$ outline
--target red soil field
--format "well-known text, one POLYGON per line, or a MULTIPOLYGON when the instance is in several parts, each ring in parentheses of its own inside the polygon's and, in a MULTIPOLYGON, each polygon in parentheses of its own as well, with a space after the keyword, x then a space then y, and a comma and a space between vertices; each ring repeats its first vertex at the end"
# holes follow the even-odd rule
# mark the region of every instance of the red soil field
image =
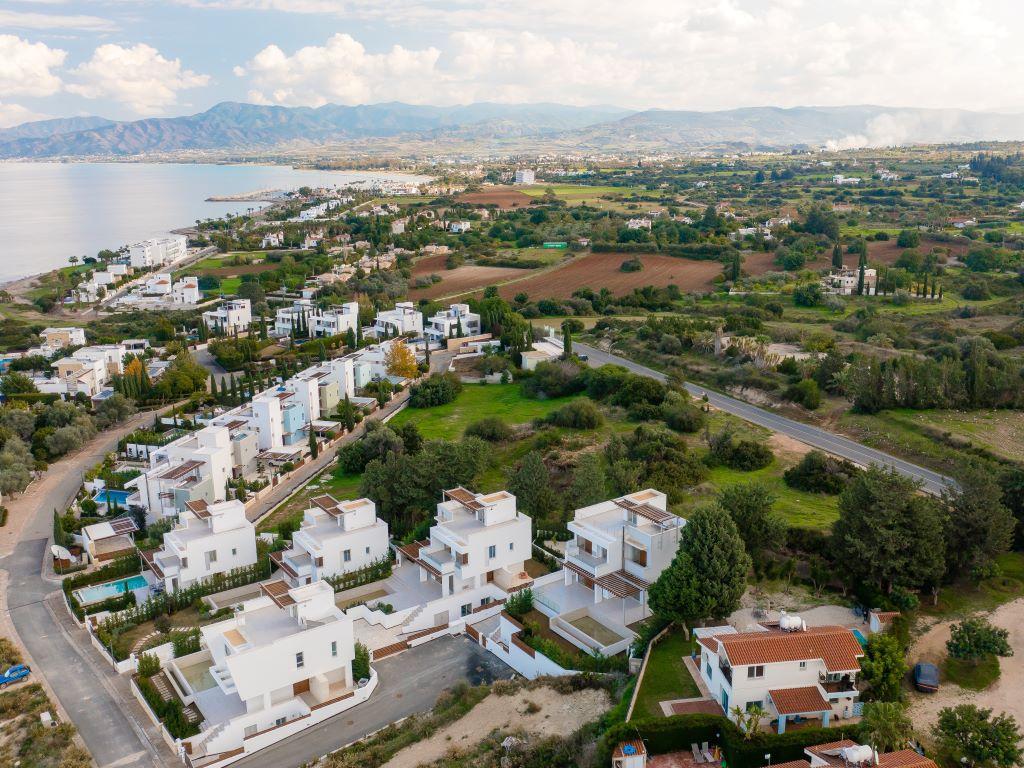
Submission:
POLYGON ((495 205, 503 209, 529 206, 534 199, 521 191, 507 187, 498 187, 484 191, 464 194, 456 198, 458 202, 470 203, 482 205, 495 205))
MULTIPOLYGON (((887 241, 874 241, 868 243, 868 261, 887 265, 891 265, 895 263, 904 249, 897 247, 895 237, 887 241)), ((952 256, 957 257, 964 255, 968 252, 970 245, 962 242, 951 243, 934 241, 923 238, 917 249, 922 254, 930 253, 935 248, 948 250, 952 256)), ((848 257, 855 265, 856 261, 855 257, 848 257)))
POLYGON ((628 294, 635 288, 652 285, 660 288, 675 283, 683 292, 705 290, 711 287, 713 278, 722 273, 722 264, 717 261, 700 261, 655 254, 591 253, 568 262, 565 266, 499 287, 499 294, 507 299, 521 292, 527 293, 531 299, 552 298, 569 298, 575 290, 586 286, 596 291, 606 287, 616 295, 628 294), (625 260, 638 256, 644 267, 640 272, 622 272, 619 267, 625 260))
POLYGON ((421 276, 436 273, 443 281, 424 288, 410 288, 409 298, 415 301, 423 298, 432 299, 440 297, 473 292, 502 281, 528 274, 528 270, 512 268, 477 266, 464 265, 452 270, 445 270, 443 256, 439 269, 429 269, 424 272, 413 271, 414 276, 421 276))
POLYGON ((443 254, 437 254, 418 259, 413 263, 411 273, 413 277, 425 276, 435 273, 442 275, 446 270, 447 255, 443 254))

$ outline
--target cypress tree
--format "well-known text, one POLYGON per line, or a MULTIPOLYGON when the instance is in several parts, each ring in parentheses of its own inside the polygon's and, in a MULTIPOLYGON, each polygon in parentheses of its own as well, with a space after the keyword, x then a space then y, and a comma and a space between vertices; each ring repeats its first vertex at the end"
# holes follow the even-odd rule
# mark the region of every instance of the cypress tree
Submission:
POLYGON ((219 402, 219 399, 216 376, 212 373, 210 375, 210 390, 211 396, 215 401, 219 402))
POLYGON ((865 284, 865 278, 866 258, 865 254, 861 251, 859 262, 858 278, 857 291, 857 295, 863 295, 865 284))
POLYGON ((841 269, 843 265, 842 250, 841 243, 837 242, 834 247, 832 253, 832 266, 836 269, 841 269))
POLYGON ((319 448, 315 433, 311 425, 310 424, 309 435, 309 447, 311 459, 315 460, 318 456, 319 448))
POLYGON ((344 400, 344 414, 346 431, 350 433, 354 430, 355 422, 353 411, 348 393, 346 392, 344 400))

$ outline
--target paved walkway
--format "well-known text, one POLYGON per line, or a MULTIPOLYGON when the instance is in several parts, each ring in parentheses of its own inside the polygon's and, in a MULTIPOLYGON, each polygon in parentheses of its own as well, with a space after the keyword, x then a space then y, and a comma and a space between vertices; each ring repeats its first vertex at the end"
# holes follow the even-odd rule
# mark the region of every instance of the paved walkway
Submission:
MULTIPOLYGON (((712 407, 735 415, 747 421, 788 436, 826 452, 849 460, 862 466, 877 465, 891 468, 900 474, 921 481, 923 491, 937 496, 949 486, 956 487, 956 482, 951 478, 814 426, 794 420, 695 384, 686 383, 687 390, 696 398, 706 394, 712 407)), ((574 341, 573 345, 575 352, 587 355, 589 364, 595 367, 609 363, 622 366, 638 374, 664 382, 668 379, 665 374, 623 357, 605 352, 595 347, 574 341)))

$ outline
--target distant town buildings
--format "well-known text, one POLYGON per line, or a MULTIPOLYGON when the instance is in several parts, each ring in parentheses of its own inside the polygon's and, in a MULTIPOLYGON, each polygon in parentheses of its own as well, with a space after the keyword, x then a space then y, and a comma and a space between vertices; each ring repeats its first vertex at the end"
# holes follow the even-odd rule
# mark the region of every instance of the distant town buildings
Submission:
POLYGON ((132 267, 137 268, 148 269, 170 263, 184 257, 187 253, 187 238, 182 235, 174 235, 166 237, 149 239, 129 246, 129 262, 132 267))
POLYGON ((519 169, 515 171, 514 182, 515 184, 528 185, 533 185, 536 181, 535 172, 531 169, 519 169))

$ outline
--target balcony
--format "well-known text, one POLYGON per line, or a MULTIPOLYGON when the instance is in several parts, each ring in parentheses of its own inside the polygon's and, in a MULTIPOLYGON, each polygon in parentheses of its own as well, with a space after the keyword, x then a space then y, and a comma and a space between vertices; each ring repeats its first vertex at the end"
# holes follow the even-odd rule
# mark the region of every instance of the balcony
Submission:
POLYGON ((850 675, 843 675, 842 678, 829 680, 823 675, 819 675, 819 684, 827 694, 827 698, 831 699, 849 697, 855 697, 859 695, 855 677, 850 675))
POLYGON ((447 574, 454 573, 455 567, 455 562, 451 551, 446 548, 441 548, 433 551, 421 550, 419 556, 443 574, 447 574))
POLYGON ((732 673, 731 666, 720 664, 719 668, 722 674, 728 683, 732 686, 732 673))
POLYGON ((570 558, 577 564, 597 576, 602 575, 597 571, 608 564, 607 554, 599 557, 587 552, 574 542, 569 542, 566 547, 566 556, 570 558))

